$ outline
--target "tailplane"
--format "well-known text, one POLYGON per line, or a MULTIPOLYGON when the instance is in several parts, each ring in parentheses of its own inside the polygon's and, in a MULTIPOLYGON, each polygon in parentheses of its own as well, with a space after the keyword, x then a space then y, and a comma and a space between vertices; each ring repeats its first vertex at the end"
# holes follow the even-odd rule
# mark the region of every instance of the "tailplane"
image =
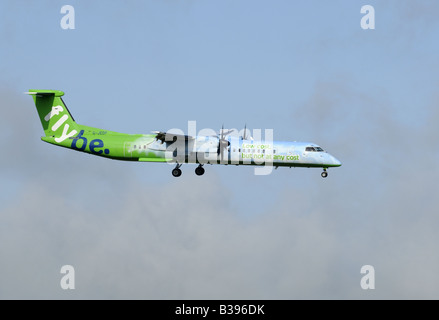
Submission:
POLYGON ((60 143, 69 138, 75 136, 80 131, 79 126, 74 120, 61 97, 64 95, 64 92, 56 90, 29 90, 26 94, 32 95, 37 109, 38 114, 44 130, 46 137, 53 137, 56 142, 60 143))

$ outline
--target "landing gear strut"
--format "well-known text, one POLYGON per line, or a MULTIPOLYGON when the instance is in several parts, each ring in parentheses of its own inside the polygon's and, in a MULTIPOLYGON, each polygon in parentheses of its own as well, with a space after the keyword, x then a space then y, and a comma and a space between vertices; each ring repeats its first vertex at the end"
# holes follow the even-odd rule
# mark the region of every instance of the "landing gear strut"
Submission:
POLYGON ((201 164, 195 169, 195 171, 196 175, 200 176, 204 174, 205 173, 205 169, 203 168, 201 164))
POLYGON ((321 174, 322 177, 325 178, 329 175, 328 174, 326 170, 326 168, 322 169, 324 170, 321 174))
POLYGON ((182 165, 183 164, 179 164, 177 163, 176 167, 172 170, 172 174, 174 177, 178 177, 181 176, 182 172, 180 168, 182 165))

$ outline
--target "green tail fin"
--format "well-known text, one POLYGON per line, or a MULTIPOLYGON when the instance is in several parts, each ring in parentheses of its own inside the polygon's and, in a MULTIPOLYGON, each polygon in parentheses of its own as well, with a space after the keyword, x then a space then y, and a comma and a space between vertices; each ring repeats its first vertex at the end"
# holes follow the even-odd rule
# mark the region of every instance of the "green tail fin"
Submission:
POLYGON ((64 95, 64 92, 56 90, 29 90, 28 94, 32 95, 44 130, 46 137, 53 137, 56 143, 60 143, 67 139, 76 135, 79 131, 79 125, 77 124, 67 108, 61 97, 64 95))

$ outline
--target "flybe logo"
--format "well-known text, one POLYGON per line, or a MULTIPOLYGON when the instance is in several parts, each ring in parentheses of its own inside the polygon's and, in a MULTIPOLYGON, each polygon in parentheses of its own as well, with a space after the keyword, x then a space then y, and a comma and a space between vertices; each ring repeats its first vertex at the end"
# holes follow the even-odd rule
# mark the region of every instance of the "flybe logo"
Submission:
MULTIPOLYGON (((55 138, 56 143, 60 143, 69 138, 74 136, 77 132, 76 130, 72 130, 69 134, 68 132, 69 128, 69 124, 65 124, 64 123, 69 119, 68 115, 64 114, 52 127, 51 129, 54 133, 55 132, 64 124, 63 129, 61 137, 55 138)), ((64 111, 63 107, 59 105, 57 106, 53 106, 51 112, 50 112, 46 115, 44 119, 45 121, 49 121, 53 116, 58 115, 62 112, 64 111)))
MULTIPOLYGON (((103 140, 99 139, 95 139, 90 141, 89 146, 90 152, 94 154, 99 155, 103 153, 107 155, 107 154, 111 153, 109 149, 106 149, 102 150, 103 147, 104 149, 104 144, 103 140)), ((85 130, 81 130, 77 137, 73 138, 73 142, 72 143, 71 148, 81 151, 85 150, 87 146, 88 140, 87 138, 83 136, 85 130), (78 147, 78 141, 82 139, 82 145, 78 147)))
MULTIPOLYGON (((81 151, 85 151, 88 144, 90 152, 94 154, 99 155, 103 153, 107 155, 111 151, 108 149, 104 149, 104 143, 102 139, 97 139, 91 140, 89 144, 87 138, 83 136, 85 130, 81 130, 78 135, 74 137, 77 133, 77 130, 73 130, 69 133, 69 124, 65 123, 69 118, 68 114, 64 114, 52 125, 51 130, 54 132, 56 132, 64 125, 62 133, 60 137, 54 139, 56 143, 60 143, 67 139, 73 139, 71 146, 71 148, 81 151), (83 143, 78 143, 80 139, 83 143)), ((53 106, 52 109, 44 118, 45 121, 49 121, 53 117, 58 115, 64 111, 64 108, 59 105, 57 106, 53 106)))

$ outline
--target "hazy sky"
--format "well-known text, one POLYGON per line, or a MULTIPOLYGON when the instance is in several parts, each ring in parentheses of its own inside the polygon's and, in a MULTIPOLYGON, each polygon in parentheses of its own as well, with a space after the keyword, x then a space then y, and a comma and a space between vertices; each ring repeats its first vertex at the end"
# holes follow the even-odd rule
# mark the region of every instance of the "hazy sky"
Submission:
POLYGON ((439 219, 437 210, 439 93, 438 0, 409 1, 235 1, 190 0, 142 1, 69 1, 75 9, 75 30, 63 30, 60 26, 62 1, 0 1, 0 148, 0 298, 197 299, 439 299, 439 219), (252 167, 208 166, 203 177, 194 175, 195 165, 184 165, 181 178, 172 178, 170 165, 112 161, 48 145, 39 139, 44 134, 31 98, 21 93, 33 88, 64 90, 66 103, 78 123, 120 132, 139 133, 176 128, 187 130, 187 121, 197 120, 197 128, 249 128, 273 129, 275 140, 314 141, 342 161, 343 167, 330 169, 328 179, 321 179, 319 169, 279 169, 267 176, 255 176, 252 167), (362 30, 360 8, 367 3, 375 7, 376 30, 362 30), (62 290, 60 268, 71 264, 76 270, 76 290, 62 290), (361 290, 361 266, 372 265, 375 269, 375 290, 361 290))

